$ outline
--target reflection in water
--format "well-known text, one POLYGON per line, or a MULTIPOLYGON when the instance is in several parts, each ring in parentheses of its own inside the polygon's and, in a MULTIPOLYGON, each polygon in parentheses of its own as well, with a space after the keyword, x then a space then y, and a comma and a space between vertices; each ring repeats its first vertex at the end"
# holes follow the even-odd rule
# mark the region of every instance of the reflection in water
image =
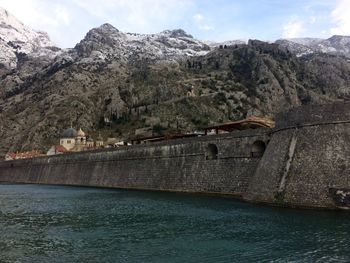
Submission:
POLYGON ((179 194, 51 186, 24 185, 0 185, 0 262, 250 262, 254 261, 267 262, 305 261, 310 262, 349 262, 350 213, 329 211, 311 211, 264 207, 243 203, 228 199, 179 194))

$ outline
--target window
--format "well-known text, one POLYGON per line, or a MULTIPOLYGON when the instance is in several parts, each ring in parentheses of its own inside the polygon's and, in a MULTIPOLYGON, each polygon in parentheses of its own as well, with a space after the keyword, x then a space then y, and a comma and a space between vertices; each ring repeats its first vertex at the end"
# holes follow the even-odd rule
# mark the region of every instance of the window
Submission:
POLYGON ((265 151, 266 147, 265 143, 262 141, 255 141, 252 146, 251 151, 251 157, 258 157, 256 158, 262 157, 265 151))
POLYGON ((206 159, 209 160, 213 160, 218 158, 218 149, 216 145, 214 144, 208 144, 206 151, 206 159))
POLYGON ((71 144, 71 140, 67 140, 67 144, 71 144))

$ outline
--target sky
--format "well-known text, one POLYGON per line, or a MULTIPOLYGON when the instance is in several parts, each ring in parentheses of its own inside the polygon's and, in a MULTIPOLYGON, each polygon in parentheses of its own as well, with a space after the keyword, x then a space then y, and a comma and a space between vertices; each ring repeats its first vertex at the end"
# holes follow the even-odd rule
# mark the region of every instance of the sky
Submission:
POLYGON ((198 39, 215 41, 258 39, 266 41, 273 41, 280 38, 311 37, 327 38, 333 35, 350 35, 350 0, 213 0, 0 0, 0 7, 4 8, 24 23, 34 29, 48 32, 52 40, 59 46, 64 48, 73 47, 83 38, 88 31, 105 23, 109 23, 123 32, 146 33, 156 33, 168 29, 176 29, 181 28, 198 39))

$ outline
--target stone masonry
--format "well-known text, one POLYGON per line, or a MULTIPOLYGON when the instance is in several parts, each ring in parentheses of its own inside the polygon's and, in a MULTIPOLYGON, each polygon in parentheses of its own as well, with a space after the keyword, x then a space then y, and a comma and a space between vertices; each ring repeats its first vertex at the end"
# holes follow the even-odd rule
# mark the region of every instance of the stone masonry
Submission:
POLYGON ((350 104, 339 103, 330 105, 316 106, 303 106, 277 116, 275 129, 261 129, 233 132, 229 134, 206 136, 197 138, 173 140, 150 144, 124 147, 115 149, 76 153, 22 160, 0 162, 0 182, 71 185, 167 191, 223 194, 249 201, 286 206, 316 208, 350 208, 350 104), (261 153, 257 147, 263 148, 261 153))

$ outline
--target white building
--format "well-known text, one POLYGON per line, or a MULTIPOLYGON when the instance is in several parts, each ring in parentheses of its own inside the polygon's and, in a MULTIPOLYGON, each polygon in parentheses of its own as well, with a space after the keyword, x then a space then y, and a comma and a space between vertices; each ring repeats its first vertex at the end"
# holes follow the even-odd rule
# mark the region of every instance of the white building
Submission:
POLYGON ((78 133, 75 129, 71 127, 71 128, 66 129, 61 135, 60 141, 60 145, 61 145, 69 151, 73 149, 74 148, 76 144, 76 140, 78 135, 78 133))
POLYGON ((95 143, 91 137, 89 138, 87 137, 84 131, 80 128, 78 131, 71 127, 63 131, 63 132, 60 137, 60 141, 59 146, 52 146, 47 153, 47 155, 51 155, 60 154, 66 152, 77 152, 95 149, 96 148, 103 148, 104 143, 101 134, 95 143))

